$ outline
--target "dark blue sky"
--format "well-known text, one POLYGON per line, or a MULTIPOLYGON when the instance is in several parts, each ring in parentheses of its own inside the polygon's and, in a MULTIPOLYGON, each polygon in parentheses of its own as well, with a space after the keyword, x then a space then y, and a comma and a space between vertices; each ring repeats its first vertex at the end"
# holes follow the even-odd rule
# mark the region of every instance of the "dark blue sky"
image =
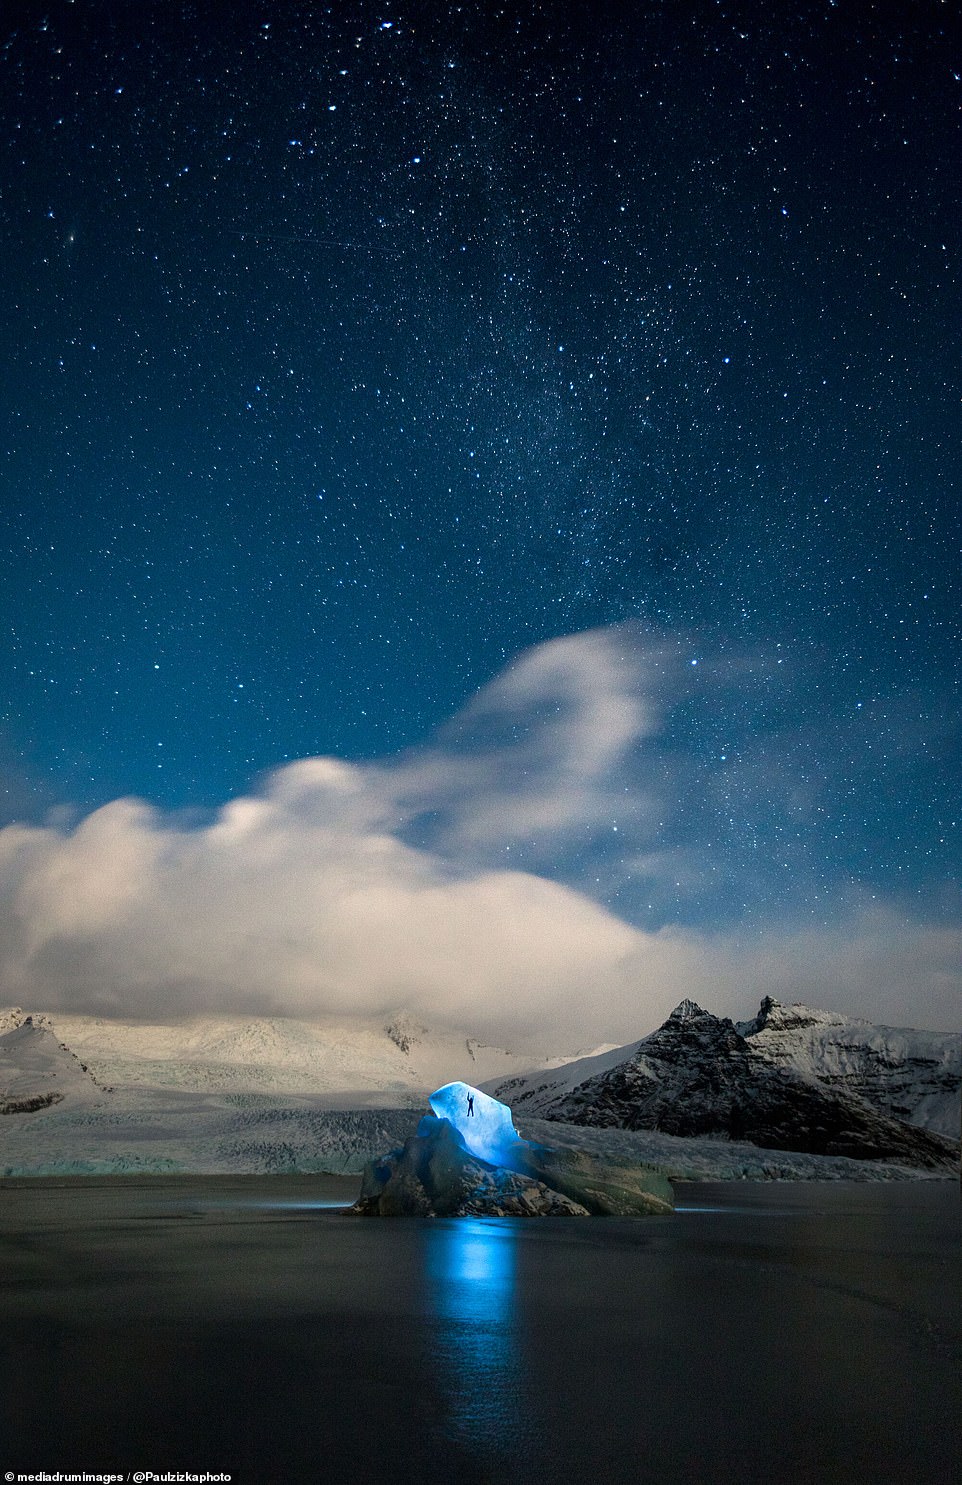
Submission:
POLYGON ((0 229, 3 249, 0 545, 4 634, 0 744, 3 819, 39 823, 55 805, 86 811, 125 794, 174 809, 215 807, 283 761, 318 754, 368 761, 418 746, 527 647, 558 636, 625 623, 715 676, 701 691, 666 682, 661 751, 673 761, 660 842, 666 851, 706 842, 725 865, 726 886, 651 895, 611 866, 611 845, 588 832, 549 859, 530 842, 530 861, 640 922, 726 921, 796 900, 817 915, 845 885, 943 919, 958 913, 960 558, 959 170, 962 51, 950 7, 925 0, 903 8, 832 0, 801 4, 475 5, 60 3, 12 6, 0 30, 0 229))

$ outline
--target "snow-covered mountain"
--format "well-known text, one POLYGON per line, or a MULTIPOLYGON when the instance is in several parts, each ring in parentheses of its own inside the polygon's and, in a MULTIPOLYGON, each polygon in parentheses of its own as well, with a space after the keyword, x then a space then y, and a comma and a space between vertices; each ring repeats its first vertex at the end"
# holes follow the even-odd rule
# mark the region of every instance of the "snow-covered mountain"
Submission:
MULTIPOLYGON (((720 1137, 682 1138, 656 1131, 532 1122, 535 1102, 551 1102, 618 1068, 645 1046, 644 1042, 530 1070, 533 1058, 486 1046, 464 1034, 426 1029, 408 1015, 375 1021, 292 1021, 280 1018, 203 1017, 167 1026, 13 1010, 0 1013, 0 1116, 0 1175, 147 1172, 359 1171, 369 1157, 402 1142, 413 1131, 428 1092, 454 1078, 533 1093, 519 1103, 524 1133, 535 1139, 652 1161, 691 1179, 875 1179, 942 1174, 941 1168, 918 1165, 914 1147, 900 1165, 773 1149, 720 1137)), ((759 1052, 754 1059, 773 1077, 776 1072, 759 1052)))
POLYGON ((638 1051, 641 1042, 637 1041, 624 1046, 609 1048, 558 1065, 532 1069, 504 1079, 495 1079, 479 1086, 514 1109, 533 1116, 542 1116, 560 1100, 588 1081, 602 1075, 626 1062, 638 1051))
MULTIPOLYGON (((957 1140, 959 1136, 962 1093, 962 1037, 954 1034, 882 1026, 798 1004, 787 1006, 765 996, 755 1018, 734 1024, 735 1030, 771 1065, 792 1069, 831 1088, 839 1088, 855 1094, 885 1114, 957 1140)), ((581 1084, 624 1063, 637 1053, 643 1042, 637 1041, 555 1067, 546 1067, 492 1083, 485 1089, 529 1114, 540 1114, 581 1084)))
POLYGON ((756 1017, 735 1027, 754 1049, 774 1065, 788 1067, 817 1078, 823 1085, 853 1092, 886 1114, 958 1140, 960 1131, 960 1089, 962 1085, 962 1035, 882 1026, 799 1004, 787 1006, 765 996, 756 1017))
POLYGON ((490 1090, 520 1111, 570 1123, 633 1130, 650 1129, 682 1136, 716 1135, 774 1149, 806 1151, 864 1159, 889 1159, 932 1168, 954 1159, 949 1141, 895 1117, 837 1081, 832 1086, 809 1069, 778 1062, 774 1034, 756 1050, 755 1039, 777 1020, 774 1003, 764 1006, 755 1022, 745 1024, 746 1036, 728 1018, 717 1018, 686 999, 657 1031, 631 1046, 555 1072, 506 1080, 490 1085, 490 1090))
MULTIPOLYGON (((195 1092, 310 1096, 320 1105, 343 1108, 420 1106, 426 1094, 447 1080, 462 1079, 474 1084, 529 1069, 535 1059, 488 1045, 464 1033, 426 1028, 404 1012, 384 1021, 357 1018, 310 1021, 264 1017, 212 1016, 159 1024, 52 1013, 27 1015, 23 1010, 0 1011, 0 1031, 13 1032, 29 1021, 35 1035, 41 1031, 87 1069, 98 1084, 120 1090, 173 1090, 195 1092)), ((12 1072, 18 1053, 11 1044, 7 1065, 12 1072)))
POLYGON ((88 1105, 102 1102, 107 1092, 78 1057, 56 1037, 51 1028, 31 1016, 15 1011, 0 1013, 0 1115, 8 1116, 36 1112, 67 1100, 73 1106, 88 1105))
POLYGON ((408 1138, 426 1104, 427 1093, 453 1078, 476 1083, 530 1067, 534 1059, 488 1045, 462 1032, 428 1029, 406 1013, 382 1020, 295 1021, 284 1018, 198 1017, 172 1024, 154 1024, 51 1013, 30 1015, 16 1008, 0 1012, 0 1174, 40 1174, 358 1170, 370 1156, 408 1138))

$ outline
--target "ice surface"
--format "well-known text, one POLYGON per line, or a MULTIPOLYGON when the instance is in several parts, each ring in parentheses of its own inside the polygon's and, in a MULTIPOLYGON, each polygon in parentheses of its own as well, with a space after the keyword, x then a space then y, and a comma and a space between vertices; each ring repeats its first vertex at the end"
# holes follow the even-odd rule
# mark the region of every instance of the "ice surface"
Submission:
POLYGON ((460 1134, 468 1151, 483 1161, 512 1170, 521 1170, 521 1157, 526 1145, 514 1128, 511 1112, 507 1105, 464 1082, 457 1081, 444 1085, 429 1096, 429 1103, 435 1115, 450 1122, 460 1134))
MULTIPOLYGON (((34 1024, 45 1028, 84 1063, 98 1083, 118 1089, 152 1089, 215 1095, 249 1094, 321 1098, 328 1109, 422 1107, 427 1094, 443 1079, 469 1076, 476 1084, 521 1073, 548 1062, 555 1066, 565 1058, 511 1052, 479 1042, 467 1027, 461 1030, 429 1028, 402 1012, 390 1019, 331 1016, 309 1021, 278 1017, 198 1016, 159 1024, 67 1015, 59 1011, 34 1015, 34 1024)), ((28 1013, 18 1007, 0 1011, 0 1036, 22 1024, 28 1013)))
MULTIPOLYGON (((261 1095, 204 1095, 171 1089, 117 1091, 98 1106, 70 1109, 66 1100, 40 1112, 0 1118, 0 1175, 115 1174, 152 1171, 234 1174, 330 1171, 360 1173, 371 1158, 402 1144, 416 1131, 420 1115, 412 1109, 333 1110, 316 1099, 273 1098, 261 1095)), ((677 1178, 700 1180, 843 1180, 852 1181, 919 1180, 930 1174, 908 1166, 764 1149, 740 1142, 542 1122, 525 1114, 522 1125, 524 1136, 541 1144, 625 1157, 662 1166, 677 1178)))

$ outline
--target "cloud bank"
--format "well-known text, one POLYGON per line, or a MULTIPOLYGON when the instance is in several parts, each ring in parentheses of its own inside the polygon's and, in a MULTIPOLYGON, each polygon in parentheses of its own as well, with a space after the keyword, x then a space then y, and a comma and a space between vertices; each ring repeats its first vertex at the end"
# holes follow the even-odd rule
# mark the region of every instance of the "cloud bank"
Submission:
MULTIPOLYGON (((748 1015, 762 993, 798 998, 897 1024, 950 1027, 960 998, 962 934, 851 890, 832 919, 813 924, 779 912, 741 922, 684 913, 685 893, 713 876, 708 826, 679 830, 701 788, 716 819, 708 787, 686 728, 696 684, 710 701, 721 682, 695 681, 687 648, 618 628, 557 639, 525 653, 423 747, 388 762, 353 764, 330 758, 307 759, 275 771, 256 794, 228 802, 210 823, 192 829, 136 800, 115 800, 73 826, 11 826, 0 832, 0 1001, 112 1015, 155 1018, 214 1011, 302 1016, 384 1014, 400 1008, 491 1036, 559 1048, 642 1036, 685 994, 727 1014, 748 1015), (629 920, 601 899, 629 882, 644 895, 678 903, 677 913, 654 924, 629 920)), ((797 809, 797 779, 787 765, 774 794, 766 781, 764 810, 797 809)), ((743 894, 754 886, 730 855, 725 874, 743 894)), ((728 665, 724 686, 743 684, 728 665)))

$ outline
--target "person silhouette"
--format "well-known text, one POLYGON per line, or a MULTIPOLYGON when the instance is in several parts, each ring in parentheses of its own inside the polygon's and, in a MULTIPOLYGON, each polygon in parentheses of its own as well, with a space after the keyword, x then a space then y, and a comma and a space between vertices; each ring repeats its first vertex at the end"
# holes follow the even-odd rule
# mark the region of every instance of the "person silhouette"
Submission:
POLYGON ((474 1095, 470 1092, 467 1096, 467 1116, 474 1116, 474 1095))

